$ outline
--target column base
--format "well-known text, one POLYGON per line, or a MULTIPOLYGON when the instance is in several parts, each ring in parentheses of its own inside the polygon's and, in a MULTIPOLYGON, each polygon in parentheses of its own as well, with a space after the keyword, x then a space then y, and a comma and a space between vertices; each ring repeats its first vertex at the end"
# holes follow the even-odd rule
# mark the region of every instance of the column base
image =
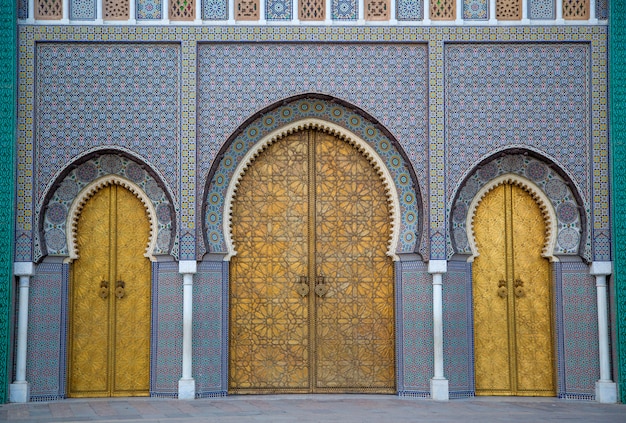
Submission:
POLYGON ((25 381, 20 382, 16 382, 12 383, 9 387, 9 401, 13 403, 25 403, 30 401, 30 384, 25 381))
POLYGON ((595 385, 595 391, 596 401, 603 403, 617 403, 617 387, 615 382, 609 381, 597 381, 595 385))
POLYGON ((191 400, 195 399, 195 381, 193 378, 189 379, 184 379, 180 378, 178 386, 178 399, 187 400, 191 400))
POLYGON ((449 401, 449 383, 447 379, 436 379, 432 378, 434 379, 430 379, 430 391, 431 399, 439 401, 449 401))

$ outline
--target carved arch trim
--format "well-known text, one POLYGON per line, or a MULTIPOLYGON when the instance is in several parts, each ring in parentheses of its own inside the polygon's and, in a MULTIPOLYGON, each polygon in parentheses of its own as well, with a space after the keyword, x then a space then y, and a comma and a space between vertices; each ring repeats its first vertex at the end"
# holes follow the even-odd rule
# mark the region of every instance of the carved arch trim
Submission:
POLYGON ((466 224, 469 245, 472 253, 468 260, 469 262, 473 262, 475 258, 479 256, 479 250, 475 240, 474 227, 474 220, 476 213, 478 207, 485 196, 494 189, 504 184, 513 184, 523 189, 530 194, 540 208, 546 224, 545 236, 545 240, 542 252, 542 256, 549 259, 552 263, 559 260, 554 254, 557 238, 557 216, 550 200, 544 192, 536 185, 531 181, 519 175, 508 173, 495 178, 490 181, 480 189, 471 202, 468 210, 466 224))
POLYGON ((300 130, 309 129, 316 129, 334 135, 352 145, 358 152, 366 157, 379 176, 385 188, 388 203, 390 207, 391 232, 388 242, 387 254, 395 261, 399 260, 396 251, 399 240, 400 216, 400 202, 393 178, 381 158, 371 146, 354 133, 334 123, 315 118, 306 118, 286 125, 269 133, 253 146, 245 155, 237 167, 226 192, 225 203, 224 235, 227 248, 227 254, 225 258, 227 261, 237 253, 232 238, 232 205, 237 193, 238 186, 243 176, 259 155, 272 144, 289 135, 300 130))
POLYGON ((144 191, 136 184, 118 175, 109 174, 94 181, 82 189, 77 195, 70 208, 67 219, 66 226, 69 230, 66 231, 69 256, 64 261, 70 263, 79 257, 79 253, 76 245, 78 220, 84 207, 91 198, 100 190, 108 186, 115 185, 121 186, 127 189, 135 195, 143 204, 149 219, 150 227, 150 233, 144 256, 155 262, 154 252, 157 242, 158 225, 157 214, 152 202, 144 191))

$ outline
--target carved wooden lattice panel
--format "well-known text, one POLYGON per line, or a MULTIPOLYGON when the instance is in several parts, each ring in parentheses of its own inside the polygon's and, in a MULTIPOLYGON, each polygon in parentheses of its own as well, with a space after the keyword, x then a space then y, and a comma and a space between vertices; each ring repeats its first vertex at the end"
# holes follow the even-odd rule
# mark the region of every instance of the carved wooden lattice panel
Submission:
POLYGON ((570 20, 584 20, 589 19, 589 0, 563 0, 563 18, 570 20))
POLYGON ((299 20, 325 20, 325 0, 299 0, 299 20))
POLYGON ((522 0, 497 0, 496 5, 496 18, 499 20, 522 20, 522 0))
POLYGON ((236 0, 235 5, 236 20, 258 20, 260 15, 259 14, 259 0, 236 0))
POLYGON ((150 228, 143 204, 131 192, 120 186, 111 186, 102 189, 91 198, 82 210, 77 229, 77 245, 80 258, 73 263, 70 291, 69 397, 133 396, 148 395, 149 384, 150 302, 150 261, 143 255, 147 245, 150 228))
POLYGON ((195 20, 195 0, 170 0, 169 12, 169 16, 170 20, 195 20))
POLYGON ((456 17, 456 0, 433 0, 430 4, 430 20, 454 20, 456 17))
POLYGON ((389 0, 367 0, 365 4, 366 12, 366 20, 370 20, 375 21, 379 20, 381 21, 390 19, 389 11, 390 7, 389 0))
POLYGON ((482 200, 476 212, 474 229, 479 255, 473 263, 473 291, 474 307, 476 394, 481 395, 512 395, 551 396, 555 395, 554 351, 552 329, 552 295, 549 263, 541 254, 545 239, 545 222, 539 207, 532 197, 521 188, 508 184, 497 187, 482 200))
POLYGON ((386 192, 378 175, 366 158, 348 144, 330 135, 311 131, 302 131, 280 140, 260 154, 242 177, 233 204, 232 235, 236 253, 231 262, 230 283, 230 324, 229 387, 232 392, 310 392, 355 391, 393 392, 395 388, 393 285, 393 266, 386 254, 391 227, 386 192))
POLYGON ((103 0, 103 20, 128 20, 130 16, 129 11, 129 0, 103 0))
POLYGON ((62 0, 36 0, 35 15, 35 19, 40 19, 44 20, 51 19, 62 19, 62 0))

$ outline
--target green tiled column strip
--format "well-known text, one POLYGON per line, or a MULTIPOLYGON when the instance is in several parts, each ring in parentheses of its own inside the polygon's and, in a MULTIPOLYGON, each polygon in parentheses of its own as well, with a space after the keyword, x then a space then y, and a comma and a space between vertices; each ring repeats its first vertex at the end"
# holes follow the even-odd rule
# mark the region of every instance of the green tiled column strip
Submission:
POLYGON ((615 308, 617 327, 617 339, 615 343, 618 349, 618 381, 619 397, 622 403, 626 402, 626 0, 610 0, 609 56, 610 114, 610 129, 612 168, 612 205, 613 227, 614 275, 615 308))
POLYGON ((11 307, 12 273, 12 252, 14 201, 14 150, 16 129, 15 125, 16 65, 16 2, 12 0, 0 0, 0 40, 3 44, 0 53, 0 178, 3 182, 0 186, 0 403, 7 402, 7 393, 10 376, 9 366, 11 307))

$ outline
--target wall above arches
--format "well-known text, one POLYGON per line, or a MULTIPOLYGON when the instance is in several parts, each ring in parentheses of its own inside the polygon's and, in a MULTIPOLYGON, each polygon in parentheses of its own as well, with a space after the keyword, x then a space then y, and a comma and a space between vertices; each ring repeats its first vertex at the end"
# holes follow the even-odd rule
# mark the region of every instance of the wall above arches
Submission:
POLYGON ((203 209, 205 247, 207 252, 224 253, 228 250, 225 234, 225 202, 230 181, 237 176, 235 172, 250 150, 272 133, 280 133, 281 128, 285 128, 286 133, 299 129, 293 127, 292 122, 316 120, 318 127, 326 121, 336 134, 343 138, 358 137, 358 142, 363 143, 379 157, 394 183, 399 205, 399 222, 397 247, 394 253, 414 253, 419 245, 418 237, 421 232, 422 201, 418 184, 404 155, 397 145, 376 123, 338 103, 315 97, 303 97, 281 105, 252 121, 226 146, 220 160, 216 162, 207 186, 203 209))

